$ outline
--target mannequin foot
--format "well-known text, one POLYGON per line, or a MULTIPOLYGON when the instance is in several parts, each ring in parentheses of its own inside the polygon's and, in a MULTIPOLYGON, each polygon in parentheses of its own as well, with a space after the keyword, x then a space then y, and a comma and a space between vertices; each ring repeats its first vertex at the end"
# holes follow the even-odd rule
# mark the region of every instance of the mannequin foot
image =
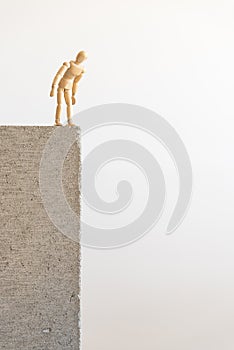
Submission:
POLYGON ((62 126, 62 125, 59 121, 55 121, 55 126, 62 126))
POLYGON ((76 125, 72 122, 71 118, 69 121, 68 119, 68 126, 74 126, 76 125))

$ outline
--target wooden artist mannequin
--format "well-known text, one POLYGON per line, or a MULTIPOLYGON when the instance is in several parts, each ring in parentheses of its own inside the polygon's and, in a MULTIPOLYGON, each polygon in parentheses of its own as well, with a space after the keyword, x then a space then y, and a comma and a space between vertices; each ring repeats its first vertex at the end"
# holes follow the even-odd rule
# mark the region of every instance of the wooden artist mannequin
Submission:
POLYGON ((78 83, 82 76, 85 71, 81 64, 88 57, 84 51, 80 51, 77 56, 75 61, 65 62, 63 64, 55 76, 52 85, 50 96, 54 96, 54 92, 58 84, 57 95, 57 105, 55 119, 55 126, 61 126, 60 120, 62 108, 62 103, 63 95, 67 106, 67 121, 70 126, 74 125, 72 122, 72 107, 76 102, 75 95, 77 91, 78 87, 78 83))

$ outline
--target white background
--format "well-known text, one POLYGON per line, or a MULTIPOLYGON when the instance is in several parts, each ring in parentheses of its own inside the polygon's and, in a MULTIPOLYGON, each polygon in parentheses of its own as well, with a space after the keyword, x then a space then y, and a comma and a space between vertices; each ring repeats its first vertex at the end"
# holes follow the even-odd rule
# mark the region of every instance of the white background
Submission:
POLYGON ((49 97, 50 84, 56 71, 63 62, 72 60, 80 49, 88 51, 87 73, 80 83, 76 112, 98 104, 114 102, 124 102, 137 104, 153 109, 173 125, 185 143, 192 162, 194 175, 194 193, 190 210, 184 222, 172 236, 165 236, 163 230, 156 229, 134 244, 118 250, 100 251, 83 248, 82 275, 82 350, 143 350, 234 350, 233 324, 234 310, 234 222, 233 218, 234 200, 233 124, 234 106, 233 100, 234 92, 234 2, 225 0, 172 0, 66 1, 1 1, 0 10, 1 63, 0 73, 1 124, 34 125, 53 125, 55 101, 49 97))

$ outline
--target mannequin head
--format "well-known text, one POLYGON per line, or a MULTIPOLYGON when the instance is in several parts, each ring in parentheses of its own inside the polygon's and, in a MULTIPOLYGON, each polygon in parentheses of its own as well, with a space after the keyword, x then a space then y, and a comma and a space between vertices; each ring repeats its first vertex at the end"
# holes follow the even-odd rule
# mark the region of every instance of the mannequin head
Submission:
POLYGON ((76 63, 81 63, 85 60, 87 59, 87 55, 85 51, 80 51, 76 57, 76 63))

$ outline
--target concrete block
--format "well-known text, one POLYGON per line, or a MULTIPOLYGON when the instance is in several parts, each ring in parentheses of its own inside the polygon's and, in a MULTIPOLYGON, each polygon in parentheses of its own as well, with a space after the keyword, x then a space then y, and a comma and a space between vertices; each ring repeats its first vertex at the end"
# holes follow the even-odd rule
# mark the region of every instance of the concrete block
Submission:
MULTIPOLYGON (((16 350, 54 350, 79 349, 79 311, 80 247, 79 243, 72 241, 57 230, 46 213, 42 200, 39 187, 39 170, 41 157, 45 144, 56 127, 32 126, 0 126, 0 198, 1 204, 0 223, 0 274, 1 278, 0 291, 0 349, 16 350)), ((77 182, 80 166, 80 159, 79 146, 74 144, 67 155, 63 169, 63 187, 69 203, 78 216, 80 212, 79 193, 77 182)))

